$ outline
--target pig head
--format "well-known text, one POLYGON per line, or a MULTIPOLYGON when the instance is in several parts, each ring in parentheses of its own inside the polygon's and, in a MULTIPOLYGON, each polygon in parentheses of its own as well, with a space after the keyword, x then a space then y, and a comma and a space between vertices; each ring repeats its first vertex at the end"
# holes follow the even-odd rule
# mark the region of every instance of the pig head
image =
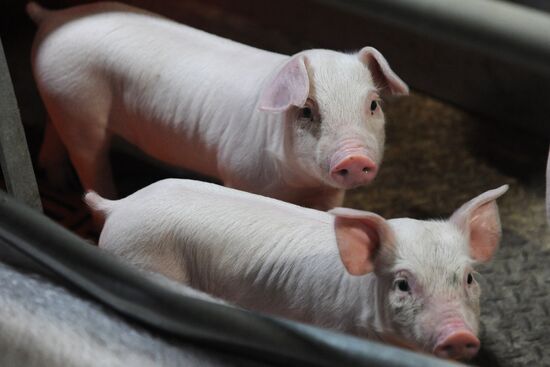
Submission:
POLYGON ((309 176, 331 187, 339 189, 348 189, 363 185, 372 181, 376 175, 383 156, 385 137, 384 129, 385 121, 382 105, 382 96, 408 94, 408 88, 391 69, 383 56, 373 47, 366 47, 354 55, 343 57, 342 53, 326 50, 312 50, 301 52, 290 59, 261 93, 259 104, 259 110, 284 114, 284 122, 289 132, 287 139, 288 149, 292 151, 287 157, 294 160, 300 176, 309 176))
POLYGON ((474 357, 480 346, 478 338, 480 309, 479 300, 480 292, 475 265, 489 261, 497 249, 501 236, 501 229, 498 210, 495 200, 507 190, 507 185, 491 190, 466 203, 455 212, 448 221, 421 221, 405 218, 386 221, 360 211, 338 208, 330 211, 337 216, 336 227, 339 248, 343 263, 351 274, 362 275, 374 271, 377 281, 377 314, 378 335, 381 339, 434 353, 442 358, 467 359, 474 357))

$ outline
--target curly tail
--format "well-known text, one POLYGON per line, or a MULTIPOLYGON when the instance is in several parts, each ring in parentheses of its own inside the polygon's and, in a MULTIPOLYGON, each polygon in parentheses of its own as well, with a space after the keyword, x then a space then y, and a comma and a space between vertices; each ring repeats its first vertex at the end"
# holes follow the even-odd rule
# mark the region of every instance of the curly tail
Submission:
POLYGON ((94 191, 89 191, 84 195, 84 200, 89 207, 93 210, 95 214, 99 214, 101 217, 106 218, 111 211, 113 206, 114 201, 106 199, 102 197, 94 191))
POLYGON ((51 11, 43 7, 37 3, 32 1, 26 4, 26 11, 29 16, 36 24, 40 24, 43 20, 51 11))

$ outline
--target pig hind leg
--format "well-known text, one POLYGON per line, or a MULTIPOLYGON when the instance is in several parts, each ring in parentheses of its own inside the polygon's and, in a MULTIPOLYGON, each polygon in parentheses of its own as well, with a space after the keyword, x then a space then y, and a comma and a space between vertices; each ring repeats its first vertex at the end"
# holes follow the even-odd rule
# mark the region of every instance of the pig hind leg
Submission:
POLYGON ((73 149, 69 149, 69 156, 77 172, 84 190, 94 190, 103 197, 111 199, 116 198, 116 191, 113 179, 111 166, 109 160, 109 150, 111 138, 110 134, 106 132, 99 138, 95 135, 94 139, 100 139, 92 143, 80 140, 80 144, 73 149))
MULTIPOLYGON (((116 197, 116 192, 112 176, 111 166, 109 160, 109 150, 111 139, 109 124, 112 95, 109 82, 92 74, 88 75, 81 73, 77 77, 86 79, 87 83, 74 83, 68 86, 61 82, 53 88, 43 88, 42 94, 50 117, 74 167, 84 190, 93 190, 103 197, 111 199, 116 197), (60 93, 61 87, 66 88, 60 93)), ((58 80, 51 76, 52 80, 58 80)), ((64 81, 63 77, 58 79, 64 81)), ((71 78, 76 79, 77 75, 71 78)))
MULTIPOLYGON (((107 131, 98 129, 91 137, 89 134, 84 134, 74 140, 72 144, 67 146, 70 159, 78 175, 83 188, 86 191, 93 190, 105 198, 112 199, 116 197, 116 191, 112 175, 112 171, 109 159, 109 151, 111 136, 107 131)), ((105 218, 100 213, 92 212, 92 218, 96 229, 100 230, 104 224, 105 218)))
POLYGON ((112 199, 116 197, 116 192, 112 176, 111 166, 109 160, 109 150, 111 139, 111 134, 108 130, 108 108, 99 108, 98 104, 88 103, 89 108, 82 108, 77 111, 52 108, 49 112, 54 126, 57 128, 58 135, 65 147, 78 176, 84 190, 93 190, 103 197, 112 199))

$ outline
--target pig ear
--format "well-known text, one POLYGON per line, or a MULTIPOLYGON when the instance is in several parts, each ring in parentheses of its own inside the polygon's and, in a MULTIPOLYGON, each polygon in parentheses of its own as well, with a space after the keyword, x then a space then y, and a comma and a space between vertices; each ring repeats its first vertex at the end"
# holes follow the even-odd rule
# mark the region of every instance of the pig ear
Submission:
POLYGON ((501 236, 501 226, 496 199, 505 193, 508 189, 508 185, 504 185, 496 189, 490 190, 480 195, 461 206, 450 218, 450 222, 456 225, 468 236, 470 249, 470 256, 475 260, 479 262, 486 262, 490 260, 498 247, 501 236))
POLYGON ((329 211, 329 213, 335 216, 335 228, 337 244, 340 256, 343 263, 348 272, 353 275, 363 275, 373 271, 375 267, 375 261, 380 254, 384 246, 388 246, 393 244, 393 233, 385 219, 376 214, 368 212, 344 208, 336 208, 329 211))
POLYGON ((409 95, 409 88, 393 71, 384 57, 379 51, 372 47, 365 47, 359 51, 359 58, 368 68, 372 74, 375 85, 380 88, 383 94, 396 95, 409 95))
POLYGON ((263 111, 280 112, 286 111, 291 106, 295 106, 300 107, 304 105, 307 99, 309 92, 309 79, 305 63, 305 58, 302 54, 293 57, 288 61, 271 81, 265 87, 261 95, 259 103, 259 109, 263 111))

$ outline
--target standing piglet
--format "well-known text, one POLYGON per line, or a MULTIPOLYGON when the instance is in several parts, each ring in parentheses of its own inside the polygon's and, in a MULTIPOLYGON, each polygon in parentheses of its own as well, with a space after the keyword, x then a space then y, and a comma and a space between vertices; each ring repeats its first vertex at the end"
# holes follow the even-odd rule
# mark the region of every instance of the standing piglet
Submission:
POLYGON ((390 68, 383 56, 373 47, 365 47, 357 53, 349 54, 326 50, 309 50, 290 56, 260 50, 206 33, 141 10, 117 3, 95 3, 57 11, 46 10, 31 2, 26 10, 39 26, 33 49, 33 71, 41 95, 51 119, 40 156, 40 164, 52 178, 66 157, 64 145, 85 189, 92 189, 107 197, 115 196, 108 154, 111 137, 119 136, 158 160, 174 166, 187 168, 221 180, 227 186, 325 210, 342 203, 345 190, 369 183, 376 175, 383 155, 385 118, 381 107, 381 96, 407 94, 409 88, 390 68))
POLYGON ((169 277, 246 308, 272 313, 297 320, 389 342, 409 345, 441 356, 460 359, 473 357, 478 352, 479 304, 480 289, 475 277, 474 265, 491 259, 498 246, 501 231, 496 199, 507 190, 507 186, 486 192, 465 204, 447 221, 421 221, 407 218, 387 220, 370 212, 338 208, 327 213, 244 192, 196 181, 170 179, 153 184, 119 201, 106 200, 93 193, 86 194, 87 204, 107 217, 98 245, 142 267, 162 273, 169 277))

